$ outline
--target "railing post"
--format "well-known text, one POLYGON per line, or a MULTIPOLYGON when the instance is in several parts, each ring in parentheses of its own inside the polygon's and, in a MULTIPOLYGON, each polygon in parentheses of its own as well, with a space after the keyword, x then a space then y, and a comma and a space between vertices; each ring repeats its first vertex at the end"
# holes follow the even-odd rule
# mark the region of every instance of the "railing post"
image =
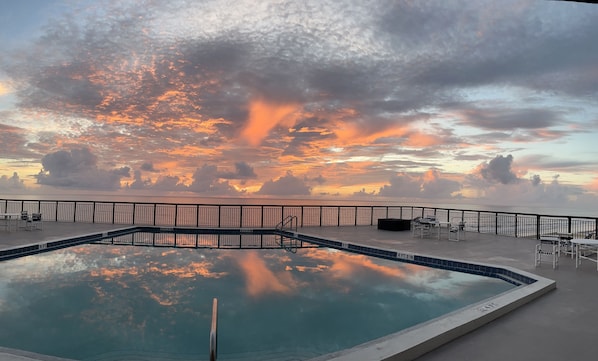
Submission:
POLYGON ((572 220, 570 216, 568 218, 567 216, 568 222, 568 228, 567 233, 571 233, 572 229, 572 220))
MULTIPOLYGON (((175 228, 177 226, 178 214, 178 204, 175 204, 175 209, 174 224, 175 228)), ((175 245, 176 243, 176 237, 175 238, 175 245)), ((174 234, 176 235, 176 233, 174 234)))
POLYGON ((374 225, 373 224, 374 214, 374 206, 370 206, 371 211, 370 212, 370 226, 374 225))
MULTIPOLYGON (((218 228, 222 227, 221 226, 221 205, 218 205, 218 228)), ((218 237, 218 247, 220 244, 220 237, 218 237)))
POLYGON ((515 234, 515 238, 517 238, 518 234, 518 215, 519 214, 515 213, 515 228, 514 232, 515 234))
POLYGON ((242 228, 243 226, 243 205, 238 206, 240 207, 239 216, 239 227, 242 228))
POLYGON ((541 234, 541 228, 540 230, 541 221, 541 217, 538 213, 538 215, 536 215, 536 239, 539 239, 541 234))
POLYGON ((337 206, 337 227, 341 226, 340 225, 340 221, 341 207, 339 206, 337 206))
POLYGON ((303 227, 304 223, 304 206, 301 206, 301 227, 303 227))
POLYGON ((323 210, 321 205, 319 208, 320 209, 319 220, 319 226, 322 227, 322 216, 323 210))
POLYGON ((133 203, 132 225, 135 225, 136 217, 136 212, 137 210, 136 203, 133 203))
POLYGON ((73 223, 77 222, 76 221, 76 216, 77 206, 78 202, 76 200, 74 203, 73 219, 73 223))
POLYGON ((112 202, 112 224, 115 224, 115 202, 112 202))
POLYGON ((93 204, 92 213, 93 211, 92 216, 92 223, 95 223, 95 215, 96 211, 95 213, 96 207, 96 201, 94 201, 93 204))
POLYGON ((156 219, 157 205, 155 202, 153 205, 153 218, 152 223, 155 227, 156 223, 156 219))
POLYGON ((495 233, 497 236, 498 232, 498 213, 495 212, 495 233))

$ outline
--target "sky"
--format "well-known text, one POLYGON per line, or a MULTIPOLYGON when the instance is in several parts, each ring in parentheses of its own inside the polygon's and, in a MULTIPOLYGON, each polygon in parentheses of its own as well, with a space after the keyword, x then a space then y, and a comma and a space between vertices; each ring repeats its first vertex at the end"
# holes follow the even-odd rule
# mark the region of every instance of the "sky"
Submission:
POLYGON ((19 194, 47 195, 77 193, 175 194, 199 197, 260 197, 320 199, 406 200, 495 205, 536 205, 540 207, 592 207, 598 200, 598 159, 595 145, 598 129, 598 4, 562 1, 492 1, 234 0, 110 1, 26 0, 0 3, 0 196, 19 194))

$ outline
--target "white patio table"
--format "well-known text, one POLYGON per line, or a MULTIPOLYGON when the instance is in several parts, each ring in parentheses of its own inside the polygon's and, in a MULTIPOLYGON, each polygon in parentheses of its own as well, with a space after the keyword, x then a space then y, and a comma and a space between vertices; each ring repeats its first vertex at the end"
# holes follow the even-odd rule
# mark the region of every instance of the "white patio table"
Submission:
POLYGON ((5 229, 6 230, 10 232, 13 228, 13 224, 15 231, 18 227, 18 222, 22 214, 18 213, 0 213, 0 221, 2 222, 5 229))
POLYGON ((570 242, 574 245, 574 249, 576 264, 576 269, 581 264, 581 260, 584 259, 589 260, 597 264, 597 271, 598 269, 598 239, 571 239, 570 242), (582 254, 581 249, 582 248, 590 249, 591 254, 587 256, 582 254))

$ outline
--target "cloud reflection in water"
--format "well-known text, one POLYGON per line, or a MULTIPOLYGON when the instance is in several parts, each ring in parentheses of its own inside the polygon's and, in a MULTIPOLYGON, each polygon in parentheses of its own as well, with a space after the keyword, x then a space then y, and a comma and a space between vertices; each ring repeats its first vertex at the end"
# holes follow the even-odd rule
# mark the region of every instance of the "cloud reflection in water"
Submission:
POLYGON ((513 286, 501 281, 428 268, 327 249, 300 249, 296 255, 280 250, 263 250, 159 249, 148 247, 87 245, 0 263, 0 324, 0 346, 19 348, 58 356, 86 360, 103 355, 108 359, 127 353, 138 355, 166 355, 182 359, 205 359, 213 296, 219 299, 220 356, 245 354, 247 360, 260 360, 260 352, 273 349, 300 357, 308 357, 349 347, 394 332, 504 291, 513 286))

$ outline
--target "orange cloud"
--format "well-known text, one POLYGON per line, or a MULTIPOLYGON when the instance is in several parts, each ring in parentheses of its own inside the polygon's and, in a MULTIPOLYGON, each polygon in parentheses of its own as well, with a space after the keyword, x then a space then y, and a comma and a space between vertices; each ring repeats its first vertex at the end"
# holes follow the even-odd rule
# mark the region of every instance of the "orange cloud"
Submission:
POLYGON ((427 134, 419 132, 414 133, 410 134, 406 142, 403 144, 407 146, 418 147, 424 147, 436 145, 441 144, 441 140, 437 137, 427 134))
MULTIPOLYGON (((349 278, 362 267, 390 277, 397 277, 404 278, 406 275, 404 271, 400 268, 381 265, 373 262, 372 258, 364 255, 351 254, 344 252, 330 252, 319 250, 310 250, 305 254, 310 258, 327 262, 333 262, 329 269, 334 278, 349 278)), ((419 269, 417 265, 405 264, 405 267, 413 270, 419 269)))
POLYGON ((296 111, 298 106, 294 104, 278 104, 270 103, 260 100, 256 100, 251 103, 249 107, 249 116, 248 123, 241 135, 253 146, 259 145, 262 141, 275 126, 279 124, 287 124, 291 126, 296 121, 293 115, 296 111))
POLYGON ((239 264, 242 270, 246 280, 246 285, 247 293, 252 297, 256 297, 270 293, 277 293, 288 294, 292 292, 292 289, 290 285, 294 285, 295 281, 291 277, 290 272, 285 272, 281 274, 274 274, 267 266, 255 251, 247 252, 247 255, 239 260, 239 264))
POLYGON ((175 276, 179 278, 192 278, 198 275, 207 278, 220 278, 228 274, 226 272, 212 272, 209 268, 213 265, 208 262, 193 262, 188 265, 184 267, 176 267, 168 268, 168 265, 163 264, 159 267, 154 266, 148 268, 148 272, 155 272, 167 275, 175 276))

